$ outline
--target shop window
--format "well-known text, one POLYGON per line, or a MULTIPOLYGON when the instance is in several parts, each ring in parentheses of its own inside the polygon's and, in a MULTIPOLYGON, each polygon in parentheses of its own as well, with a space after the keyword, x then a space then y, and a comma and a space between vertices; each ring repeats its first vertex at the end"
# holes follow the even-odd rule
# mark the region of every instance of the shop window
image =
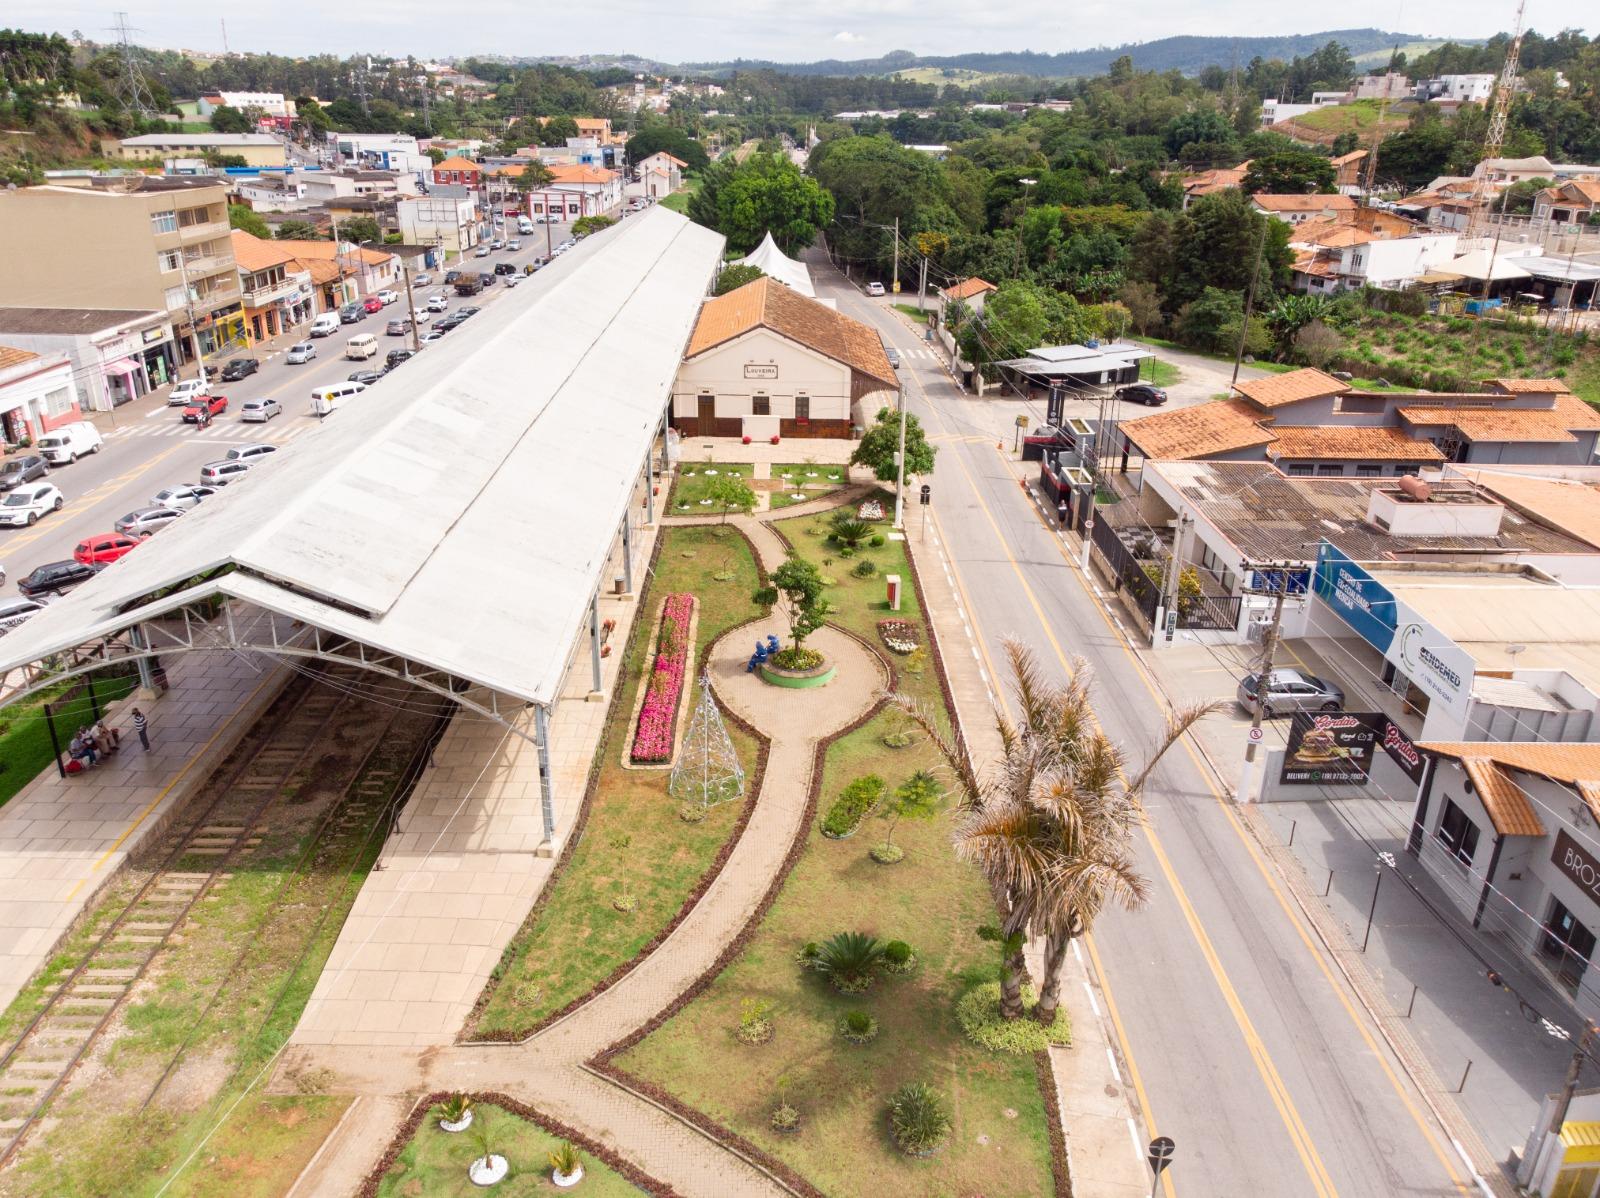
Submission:
POLYGON ((1558 899, 1552 898, 1550 902, 1550 914, 1544 926, 1539 945, 1540 955, 1562 983, 1571 991, 1576 992, 1596 946, 1596 936, 1572 914, 1558 899))
POLYGON ((45 396, 45 409, 47 416, 56 417, 66 414, 71 406, 71 393, 69 388, 62 388, 49 392, 45 396))
POLYGON ((1474 858, 1479 837, 1479 827, 1452 800, 1446 799, 1437 834, 1438 840, 1453 857, 1464 866, 1470 866, 1474 858))
POLYGON ((752 414, 758 416, 771 416, 771 404, 770 397, 764 394, 758 394, 752 397, 752 414))

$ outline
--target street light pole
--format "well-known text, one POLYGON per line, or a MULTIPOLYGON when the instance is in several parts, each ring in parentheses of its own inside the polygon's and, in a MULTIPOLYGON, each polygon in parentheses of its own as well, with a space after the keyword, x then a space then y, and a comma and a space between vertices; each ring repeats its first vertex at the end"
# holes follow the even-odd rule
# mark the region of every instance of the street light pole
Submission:
POLYGON ((903 531, 903 507, 905 480, 905 447, 907 423, 906 396, 903 384, 900 389, 898 404, 900 410, 899 431, 899 448, 896 456, 897 464, 897 475, 895 505, 894 528, 903 531))
POLYGON ((1239 789, 1236 797, 1238 802, 1249 802, 1254 779, 1257 748, 1263 737, 1262 727, 1268 681, 1272 672, 1276 646, 1279 636, 1288 580, 1288 566, 1285 564, 1276 568, 1279 578, 1274 600, 1273 620, 1264 640, 1261 664, 1258 674, 1257 700, 1252 717, 1239 789))

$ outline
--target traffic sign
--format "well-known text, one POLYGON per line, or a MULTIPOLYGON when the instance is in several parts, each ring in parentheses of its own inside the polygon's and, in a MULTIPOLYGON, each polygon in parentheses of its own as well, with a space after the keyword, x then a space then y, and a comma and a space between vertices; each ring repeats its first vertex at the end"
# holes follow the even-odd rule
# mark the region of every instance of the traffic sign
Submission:
POLYGON ((1148 1149, 1148 1158, 1150 1166, 1157 1177, 1168 1167, 1175 1152, 1175 1142, 1169 1137, 1162 1136, 1154 1139, 1150 1142, 1148 1149))
POLYGON ((921 505, 928 505, 931 501, 931 486, 928 484, 922 484, 920 488, 919 501, 921 505))
POLYGON ((1264 730, 1259 727, 1251 727, 1248 732, 1248 739, 1252 742, 1261 742, 1264 738, 1264 730))

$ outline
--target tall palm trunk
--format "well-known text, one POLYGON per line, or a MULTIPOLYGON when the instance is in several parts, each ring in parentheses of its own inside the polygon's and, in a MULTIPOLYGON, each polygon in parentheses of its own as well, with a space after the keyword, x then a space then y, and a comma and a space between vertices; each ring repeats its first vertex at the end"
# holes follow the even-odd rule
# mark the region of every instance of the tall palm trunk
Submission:
POLYGON ((1068 950, 1073 940, 1081 930, 1081 925, 1075 921, 1072 928, 1052 932, 1046 937, 1040 998, 1033 1014, 1037 1022, 1048 1027, 1054 1023, 1060 999, 1061 976, 1068 950))
POLYGON ((1020 907, 1014 904, 1002 929, 1007 945, 1015 947, 1003 957, 1000 1011, 1003 1019, 1011 1020, 1021 1019, 1024 1013, 1022 991, 1029 978, 1024 949, 1025 914, 1020 907))

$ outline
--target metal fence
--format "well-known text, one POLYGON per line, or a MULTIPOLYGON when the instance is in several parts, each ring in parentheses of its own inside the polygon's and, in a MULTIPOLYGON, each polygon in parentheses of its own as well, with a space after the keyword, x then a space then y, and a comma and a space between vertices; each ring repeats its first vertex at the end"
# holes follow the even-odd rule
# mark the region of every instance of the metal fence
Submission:
POLYGON ((1180 604, 1179 627, 1187 629, 1229 631, 1238 627, 1243 601, 1242 597, 1203 595, 1187 603, 1180 604))
POLYGON ((1114 527, 1104 520, 1096 520, 1093 529, 1093 542, 1109 572, 1115 589, 1126 590, 1135 607, 1153 624, 1160 597, 1158 587, 1145 573, 1141 564, 1120 540, 1114 527))

